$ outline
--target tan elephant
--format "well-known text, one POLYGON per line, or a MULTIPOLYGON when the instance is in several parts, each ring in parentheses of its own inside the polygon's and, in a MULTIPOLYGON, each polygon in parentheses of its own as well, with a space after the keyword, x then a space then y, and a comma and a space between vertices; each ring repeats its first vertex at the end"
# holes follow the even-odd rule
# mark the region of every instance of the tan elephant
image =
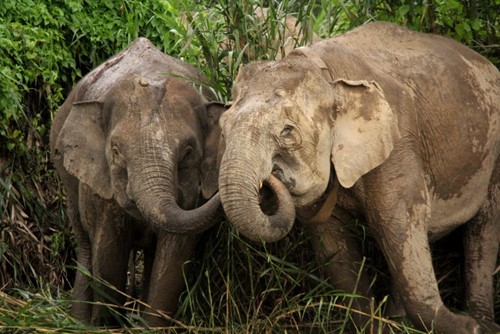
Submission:
MULTIPOLYGON (((387 23, 371 23, 340 36, 296 49, 281 61, 253 63, 241 69, 233 88, 233 105, 220 119, 225 148, 220 165, 219 187, 222 203, 228 218, 242 234, 253 240, 274 241, 284 237, 290 230, 297 213, 312 235, 316 250, 335 286, 370 296, 368 276, 357 277, 361 255, 356 243, 345 230, 353 218, 364 219, 385 256, 397 291, 402 299, 407 316, 419 328, 441 333, 478 333, 481 328, 493 333, 500 328, 493 321, 493 278, 498 252, 498 227, 500 223, 500 76, 496 67, 474 51, 448 38, 415 32, 387 23), (465 244, 468 317, 451 312, 442 302, 431 259, 429 243, 442 237, 462 224, 466 224, 465 244)), ((368 302, 361 299, 357 307, 369 312, 368 302)))
MULTIPOLYGON (((144 292, 142 300, 152 308, 143 316, 150 325, 165 325, 165 320, 150 313, 156 310, 171 313, 175 311, 178 299, 184 285, 183 264, 193 256, 196 234, 209 228, 220 218, 222 211, 218 194, 202 206, 194 210, 200 200, 200 183, 208 198, 217 191, 215 160, 203 155, 203 151, 217 151, 206 141, 206 137, 217 137, 219 132, 218 119, 224 108, 215 103, 210 103, 211 94, 192 85, 204 81, 201 73, 189 65, 163 53, 145 38, 138 38, 128 49, 113 57, 84 77, 73 90, 55 117, 50 136, 51 155, 67 194, 68 215, 76 237, 78 264, 96 278, 105 280, 120 291, 125 291, 129 255, 132 249, 143 248, 145 253, 144 292), (200 173, 202 163, 205 169, 200 173)), ((96 325, 109 324, 111 316, 102 303, 124 304, 124 296, 119 292, 94 284, 79 270, 74 284, 72 314, 84 322, 96 325)))

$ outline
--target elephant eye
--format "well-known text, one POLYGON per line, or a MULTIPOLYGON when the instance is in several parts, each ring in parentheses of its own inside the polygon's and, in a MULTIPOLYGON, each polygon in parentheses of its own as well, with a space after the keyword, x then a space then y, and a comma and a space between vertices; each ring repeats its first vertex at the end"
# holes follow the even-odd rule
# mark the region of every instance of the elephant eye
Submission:
POLYGON ((287 137, 292 135, 294 128, 290 125, 286 125, 281 132, 281 137, 287 137))
POLYGON ((280 133, 279 140, 281 146, 286 149, 291 149, 296 148, 301 145, 300 144, 301 140, 301 135, 299 130, 294 125, 290 124, 286 124, 283 128, 280 133))
POLYGON ((117 157, 118 157, 120 153, 117 147, 118 146, 113 145, 111 148, 112 160, 115 161, 117 157))
POLYGON ((187 146, 184 150, 180 156, 181 158, 179 161, 179 167, 183 167, 184 168, 193 166, 195 163, 195 154, 194 150, 192 146, 187 146))
POLYGON ((112 163, 117 166, 123 166, 124 164, 124 160, 122 155, 120 151, 116 145, 113 145, 111 148, 112 159, 112 163))

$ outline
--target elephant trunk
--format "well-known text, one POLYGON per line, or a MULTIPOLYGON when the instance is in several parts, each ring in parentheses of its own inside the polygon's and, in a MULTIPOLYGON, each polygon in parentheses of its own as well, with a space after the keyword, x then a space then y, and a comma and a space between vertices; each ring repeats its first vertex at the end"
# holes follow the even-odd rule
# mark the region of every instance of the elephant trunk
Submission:
POLYGON ((214 195, 210 200, 200 207, 191 210, 184 208, 179 205, 177 174, 177 159, 171 159, 157 158, 162 155, 157 155, 150 158, 147 158, 140 163, 140 171, 129 179, 131 196, 135 201, 137 207, 144 218, 152 224, 155 232, 162 232, 183 234, 188 233, 197 233, 205 231, 219 221, 222 216, 222 207, 219 194, 214 195))
POLYGON ((273 176, 271 168, 267 171, 264 166, 270 165, 270 161, 266 164, 263 159, 255 159, 258 155, 247 154, 258 150, 256 143, 249 139, 247 144, 240 141, 233 141, 231 146, 227 147, 221 162, 219 185, 222 204, 227 217, 242 234, 255 241, 273 242, 283 238, 290 230, 293 225, 295 217, 295 208, 290 194, 283 183, 273 176), (270 191, 275 205, 272 211, 263 210, 264 203, 259 203, 265 188, 270 191))

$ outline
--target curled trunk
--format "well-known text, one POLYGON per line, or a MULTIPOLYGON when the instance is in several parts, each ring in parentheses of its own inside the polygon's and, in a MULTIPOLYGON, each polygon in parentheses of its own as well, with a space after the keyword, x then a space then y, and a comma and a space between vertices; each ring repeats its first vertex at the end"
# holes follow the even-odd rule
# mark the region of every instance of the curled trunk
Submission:
POLYGON ((146 220, 152 223, 155 232, 163 231, 162 232, 183 234, 186 233, 197 233, 205 231, 219 221, 222 216, 222 208, 219 193, 215 194, 210 200, 200 207, 190 210, 182 208, 177 201, 177 178, 176 163, 165 163, 166 166, 161 166, 158 161, 154 161, 148 166, 143 166, 136 178, 131 180, 131 187, 134 199, 139 210, 146 220))
MULTIPOLYGON (((267 171, 261 159, 253 159, 256 157, 247 157, 242 152, 251 152, 256 150, 254 145, 246 145, 239 143, 238 147, 228 147, 221 162, 220 177, 219 183, 221 200, 228 219, 234 224, 238 231, 250 239, 257 241, 273 242, 283 238, 292 228, 295 217, 295 211, 293 201, 289 192, 283 183, 271 174, 271 170, 267 171), (272 195, 274 204, 272 210, 263 210, 261 201, 263 188, 267 188, 272 195)), ((263 200, 270 200, 267 195, 263 200)))

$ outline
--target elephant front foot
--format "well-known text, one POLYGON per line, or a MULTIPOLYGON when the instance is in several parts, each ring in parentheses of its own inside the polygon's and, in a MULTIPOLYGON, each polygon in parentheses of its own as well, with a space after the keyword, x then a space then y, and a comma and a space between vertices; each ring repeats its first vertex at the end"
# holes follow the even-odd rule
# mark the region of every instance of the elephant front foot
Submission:
POLYGON ((436 318, 434 322, 434 330, 433 332, 437 334, 441 333, 448 334, 454 333, 459 334, 482 334, 491 333, 487 331, 485 332, 480 324, 473 318, 469 316, 462 315, 456 314, 452 312, 444 306, 441 306, 436 314, 436 318))

